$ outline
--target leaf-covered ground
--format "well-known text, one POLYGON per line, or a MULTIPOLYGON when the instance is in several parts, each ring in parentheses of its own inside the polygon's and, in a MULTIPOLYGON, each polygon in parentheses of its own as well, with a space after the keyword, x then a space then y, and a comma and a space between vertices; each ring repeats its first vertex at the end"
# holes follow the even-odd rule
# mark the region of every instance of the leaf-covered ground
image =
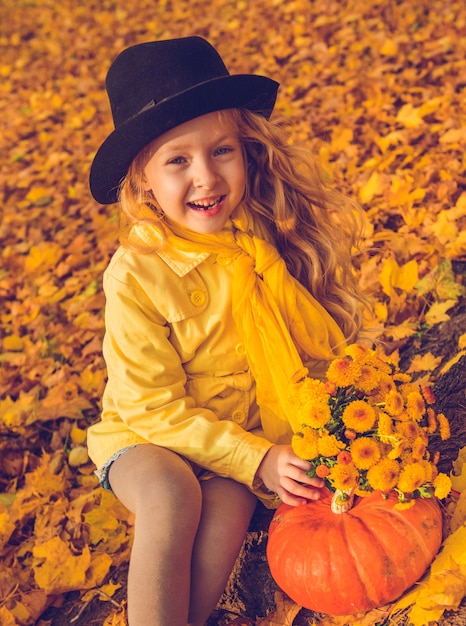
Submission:
MULTIPOLYGON (((85 448, 86 427, 97 418, 106 374, 100 351, 103 332, 101 275, 117 243, 116 208, 98 206, 89 195, 87 177, 94 152, 111 129, 104 79, 110 61, 123 47, 148 40, 199 34, 215 43, 233 73, 254 72, 274 77, 282 83, 276 113, 293 129, 296 139, 311 146, 320 159, 327 179, 357 199, 367 212, 364 248, 354 256, 362 287, 370 291, 376 303, 376 332, 396 349, 407 338, 445 320, 458 299, 464 296, 463 279, 466 237, 466 7, 463 0, 347 0, 237 0, 137 0, 2 0, 0 7, 0 142, 0 243, 0 352, 0 623, 5 626, 48 625, 43 612, 72 591, 83 606, 95 595, 110 600, 116 591, 110 575, 128 559, 132 521, 124 509, 98 487, 85 448)), ((429 351, 407 363, 407 369, 427 378, 439 362, 429 351)), ((122 609, 115 607, 106 624, 123 624, 122 609)), ((464 336, 458 342, 456 360, 465 356, 464 336)))

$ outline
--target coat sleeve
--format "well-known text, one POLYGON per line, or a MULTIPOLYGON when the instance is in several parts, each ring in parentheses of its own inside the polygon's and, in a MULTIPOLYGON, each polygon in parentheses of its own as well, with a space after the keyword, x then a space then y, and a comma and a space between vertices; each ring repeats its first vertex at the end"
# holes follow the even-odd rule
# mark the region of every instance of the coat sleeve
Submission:
POLYGON ((104 354, 108 371, 108 383, 103 402, 103 421, 109 417, 145 441, 168 448, 221 476, 230 477, 251 487, 259 464, 272 444, 265 439, 243 429, 240 425, 228 420, 219 420, 211 410, 196 406, 193 398, 186 394, 186 375, 179 355, 170 341, 170 327, 138 284, 130 284, 120 281, 111 275, 107 275, 105 280, 106 306, 106 334, 104 340, 104 354))

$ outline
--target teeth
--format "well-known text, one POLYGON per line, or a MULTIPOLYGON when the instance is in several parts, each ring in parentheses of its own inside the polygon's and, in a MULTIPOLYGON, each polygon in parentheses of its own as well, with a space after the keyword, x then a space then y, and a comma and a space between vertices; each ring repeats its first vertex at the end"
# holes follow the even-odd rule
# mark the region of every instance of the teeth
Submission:
POLYGON ((214 202, 201 201, 189 202, 188 204, 193 207, 200 210, 207 210, 216 207, 220 202, 222 198, 220 197, 213 201, 214 202))

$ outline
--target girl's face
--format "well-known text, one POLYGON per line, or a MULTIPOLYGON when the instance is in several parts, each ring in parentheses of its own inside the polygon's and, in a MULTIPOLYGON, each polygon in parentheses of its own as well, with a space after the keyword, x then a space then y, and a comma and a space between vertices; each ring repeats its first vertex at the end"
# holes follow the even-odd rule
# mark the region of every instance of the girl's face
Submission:
POLYGON ((214 112, 189 121, 163 134, 151 144, 151 157, 144 170, 145 178, 144 190, 152 191, 159 207, 172 221, 197 233, 208 234, 219 232, 225 225, 228 219, 242 200, 245 190, 246 177, 242 146, 231 122, 228 117, 214 112))

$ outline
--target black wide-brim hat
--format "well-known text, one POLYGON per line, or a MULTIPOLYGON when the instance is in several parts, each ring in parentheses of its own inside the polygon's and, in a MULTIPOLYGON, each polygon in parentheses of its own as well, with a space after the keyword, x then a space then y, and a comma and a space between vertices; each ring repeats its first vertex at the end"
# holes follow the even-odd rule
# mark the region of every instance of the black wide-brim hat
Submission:
POLYGON ((109 204, 117 201, 118 188, 133 160, 144 147, 165 132, 185 122, 214 111, 232 108, 244 108, 268 118, 272 113, 279 84, 275 81, 263 76, 246 74, 230 75, 221 58, 213 46, 201 37, 187 37, 139 44, 125 50, 114 60, 107 74, 106 85, 111 107, 115 129, 98 149, 92 164, 90 174, 90 187, 92 195, 99 203, 109 204))

